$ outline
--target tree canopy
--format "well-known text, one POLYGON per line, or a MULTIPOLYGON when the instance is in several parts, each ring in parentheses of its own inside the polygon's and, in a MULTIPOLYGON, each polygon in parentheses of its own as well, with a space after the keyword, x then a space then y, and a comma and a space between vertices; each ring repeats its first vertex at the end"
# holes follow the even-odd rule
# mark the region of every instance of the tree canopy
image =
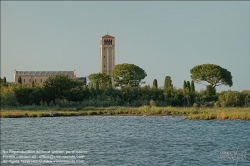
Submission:
POLYGON ((203 84, 203 80, 204 81, 208 82, 211 87, 214 88, 217 86, 222 85, 227 85, 230 87, 233 85, 231 72, 230 72, 226 69, 214 64, 203 64, 194 67, 190 70, 191 76, 191 77, 194 81, 194 82, 203 84))
POLYGON ((191 92, 194 92, 195 91, 195 87, 193 79, 191 82, 191 92))
POLYGON ((70 92, 71 89, 74 88, 81 86, 83 86, 83 84, 82 82, 65 75, 55 75, 55 76, 48 77, 50 78, 44 83, 44 90, 48 99, 48 101, 51 101, 57 99, 65 99, 69 98, 70 92))
POLYGON ((141 80, 145 78, 147 75, 145 71, 141 68, 133 64, 129 64, 125 63, 123 64, 119 64, 114 67, 112 71, 112 76, 114 80, 116 88, 117 87, 119 86, 122 87, 126 85, 129 85, 133 87, 138 87, 141 82, 141 80))
POLYGON ((187 88, 190 92, 191 89, 191 86, 190 81, 188 81, 186 82, 187 88))
POLYGON ((186 89, 187 88, 187 84, 185 79, 183 85, 183 89, 186 89))
POLYGON ((104 73, 95 73, 88 76, 89 81, 88 85, 91 87, 95 87, 95 89, 98 85, 98 88, 103 89, 101 88, 106 88, 110 86, 111 86, 111 78, 108 74, 104 73))
POLYGON ((154 79, 153 82, 153 88, 157 89, 158 88, 158 84, 157 79, 154 79))
POLYGON ((19 75, 18 79, 18 83, 21 84, 22 84, 22 79, 19 75))
POLYGON ((173 87, 171 77, 170 76, 166 76, 164 82, 164 90, 166 90, 173 87))

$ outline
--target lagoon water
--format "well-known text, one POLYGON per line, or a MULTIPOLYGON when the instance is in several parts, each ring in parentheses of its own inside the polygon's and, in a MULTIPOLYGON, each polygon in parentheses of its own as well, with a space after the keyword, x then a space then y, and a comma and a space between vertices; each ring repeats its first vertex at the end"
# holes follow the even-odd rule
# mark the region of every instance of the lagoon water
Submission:
POLYGON ((207 121, 199 120, 184 120, 180 117, 150 117, 128 116, 85 116, 81 117, 22 118, 15 119, 11 118, 1 119, 1 159, 2 165, 87 165, 111 165, 115 166, 122 165, 136 165, 140 166, 145 165, 149 166, 154 165, 158 166, 163 165, 187 166, 194 165, 200 166, 219 165, 250 165, 250 121, 244 121, 240 120, 228 121, 211 120, 207 121), (14 160, 20 163, 14 164, 14 160))

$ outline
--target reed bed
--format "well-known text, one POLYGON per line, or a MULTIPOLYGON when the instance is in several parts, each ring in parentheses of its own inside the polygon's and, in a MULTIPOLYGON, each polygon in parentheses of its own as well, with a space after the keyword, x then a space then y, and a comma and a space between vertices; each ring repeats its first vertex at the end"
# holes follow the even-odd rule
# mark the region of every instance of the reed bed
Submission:
POLYGON ((244 120, 250 120, 250 108, 215 108, 217 109, 213 109, 201 111, 197 114, 190 114, 187 116, 183 118, 186 119, 191 119, 208 120, 216 119, 219 120, 235 120, 239 119, 244 120))
POLYGON ((1 118, 12 118, 35 117, 50 117, 50 112, 53 111, 53 116, 57 117, 58 116, 94 116, 98 115, 102 116, 109 115, 123 115, 146 116, 181 116, 185 119, 200 120, 209 120, 213 119, 222 120, 234 120, 239 119, 246 120, 250 120, 250 108, 223 108, 189 107, 169 107, 143 106, 141 107, 96 107, 74 108, 47 108, 47 107, 43 109, 39 108, 35 110, 26 109, 20 108, 22 109, 1 109, 1 115, 0 113, 1 118))

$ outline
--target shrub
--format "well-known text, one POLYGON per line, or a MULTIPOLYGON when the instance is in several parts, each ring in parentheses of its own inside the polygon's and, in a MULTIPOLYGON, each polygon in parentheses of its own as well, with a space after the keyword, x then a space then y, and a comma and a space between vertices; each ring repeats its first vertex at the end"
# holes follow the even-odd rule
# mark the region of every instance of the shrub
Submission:
POLYGON ((150 108, 151 107, 147 106, 143 105, 145 106, 139 107, 139 111, 142 113, 146 114, 149 113, 150 109, 150 108))
POLYGON ((194 107, 198 107, 198 104, 194 103, 193 106, 194 107))
POLYGON ((1 91, 0 95, 1 99, 1 105, 15 106, 19 105, 18 101, 17 101, 13 88, 15 87, 9 86, 7 87, 1 86, 1 91))
POLYGON ((240 107, 244 105, 244 99, 243 95, 239 92, 236 91, 232 91, 228 90, 230 91, 225 91, 220 94, 219 97, 219 102, 221 103, 222 107, 240 107))
POLYGON ((150 100, 150 104, 151 108, 152 106, 156 106, 156 104, 154 100, 150 100))
POLYGON ((219 101, 218 101, 214 103, 214 107, 216 108, 221 107, 221 105, 219 101))

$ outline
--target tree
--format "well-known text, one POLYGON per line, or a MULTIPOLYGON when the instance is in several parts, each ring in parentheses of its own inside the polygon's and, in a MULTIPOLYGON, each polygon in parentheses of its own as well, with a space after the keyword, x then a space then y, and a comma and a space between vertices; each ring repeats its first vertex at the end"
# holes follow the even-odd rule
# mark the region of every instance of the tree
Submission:
POLYGON ((0 82, 1 86, 8 86, 8 84, 6 80, 6 77, 2 78, 4 79, 0 78, 0 82))
POLYGON ((32 87, 34 87, 35 86, 34 79, 32 82, 32 87))
POLYGON ((22 80, 20 76, 18 78, 18 83, 21 84, 22 84, 22 80))
POLYGON ((230 72, 226 69, 214 64, 204 64, 193 67, 190 71, 192 80, 197 83, 199 83, 203 84, 202 82, 204 81, 208 82, 211 87, 214 88, 217 86, 222 85, 227 85, 230 87, 233 85, 231 72, 230 72))
POLYGON ((6 77, 4 77, 3 80, 4 85, 6 85, 7 81, 6 82, 6 77))
POLYGON ((187 84, 185 80, 184 79, 183 87, 184 91, 187 87, 187 84))
POLYGON ((164 90, 168 89, 173 87, 171 77, 170 76, 166 76, 165 78, 164 85, 164 90))
POLYGON ((244 106, 244 94, 240 92, 236 91, 232 91, 230 90, 228 91, 223 91, 219 94, 219 98, 218 99, 221 104, 222 107, 240 107, 244 106))
POLYGON ((193 79, 191 82, 191 92, 194 92, 195 91, 195 87, 193 79))
POLYGON ((1 86, 0 89, 1 87, 0 91, 1 90, 0 96, 1 102, 1 106, 6 105, 13 106, 17 106, 18 104, 15 94, 14 90, 15 88, 15 87, 13 84, 7 87, 8 86, 1 86))
POLYGON ((64 99, 69 100, 70 96, 70 90, 79 86, 83 86, 83 82, 77 80, 65 75, 61 74, 62 75, 57 75, 49 77, 44 84, 44 89, 47 103, 51 102, 52 100, 55 101, 55 99, 64 99))
POLYGON ((189 92, 191 90, 191 86, 189 81, 187 81, 187 88, 189 92))
POLYGON ((209 99, 210 98, 214 95, 216 94, 216 89, 210 85, 207 85, 206 90, 206 95, 209 99))
POLYGON ((158 87, 157 79, 154 79, 153 82, 153 88, 157 89, 158 87))
POLYGON ((132 87, 136 87, 140 85, 138 84, 142 83, 141 80, 143 80, 147 75, 145 71, 141 68, 133 64, 129 64, 125 63, 123 64, 119 64, 114 67, 112 71, 112 77, 114 78, 115 86, 118 87, 118 86, 123 87, 126 85, 130 85, 132 87))
POLYGON ((106 88, 111 86, 111 78, 108 74, 104 73, 95 73, 88 76, 89 81, 88 85, 91 87, 95 87, 95 89, 96 89, 98 85, 98 89, 101 89, 106 88))
POLYGON ((29 102, 30 101, 30 97, 33 90, 31 87, 21 86, 19 86, 14 89, 14 90, 16 98, 19 104, 20 103, 21 105, 25 105, 34 104, 29 102))

